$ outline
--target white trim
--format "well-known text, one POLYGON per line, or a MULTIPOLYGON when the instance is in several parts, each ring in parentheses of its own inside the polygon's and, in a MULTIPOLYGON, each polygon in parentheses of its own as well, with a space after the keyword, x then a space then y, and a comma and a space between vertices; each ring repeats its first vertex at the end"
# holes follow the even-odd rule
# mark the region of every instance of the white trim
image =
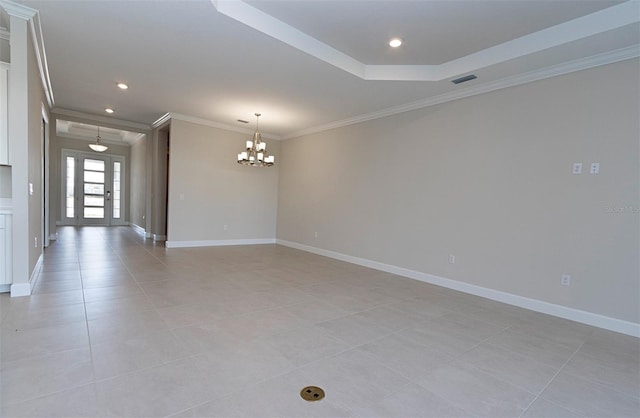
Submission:
MULTIPOLYGON (((174 119, 188 122, 225 130, 249 135, 253 134, 254 130, 250 129, 222 123, 209 120, 187 115, 171 112, 155 122, 157 122, 164 118, 168 115, 168 119, 174 119)), ((261 131, 262 137, 275 140, 282 140, 282 137, 274 134, 266 133, 261 131)))
POLYGON ((146 237, 146 232, 144 228, 134 223, 130 222, 129 224, 134 230, 134 231, 143 235, 146 237))
POLYGON ((533 71, 504 78, 499 80, 470 87, 435 96, 421 100, 342 120, 297 131, 286 134, 282 139, 289 139, 372 120, 405 112, 440 104, 497 90, 520 85, 578 71, 639 57, 640 53, 640 45, 636 45, 604 53, 533 71))
POLYGON ((149 234, 149 238, 150 236, 152 238, 154 242, 162 241, 166 241, 167 237, 166 235, 160 234, 149 234))
POLYGON ((166 113, 150 125, 154 129, 155 129, 160 127, 171 120, 171 113, 167 112, 169 113, 166 113))
POLYGON ((10 41, 10 33, 6 28, 2 27, 0 27, 0 40, 3 40, 10 41))
POLYGON ((31 293, 37 282, 43 262, 43 255, 42 252, 39 256, 35 266, 27 283, 23 282, 15 283, 11 284, 11 297, 16 297, 27 296, 31 295, 31 293))
POLYGON ((57 231, 56 233, 50 234, 49 239, 52 241, 56 241, 58 237, 57 231))
POLYGON ((439 65, 367 65, 250 5, 240 0, 210 0, 218 12, 336 67, 365 80, 439 81, 522 57, 632 24, 640 21, 640 15, 636 1, 629 1, 550 27, 523 36, 439 65))
POLYGON ((14 2, 9 0, 1 0, 0 4, 7 12, 10 16, 14 16, 20 18, 24 20, 29 20, 35 16, 39 12, 34 9, 14 2))
POLYGON ((198 247, 221 246, 250 245, 275 244, 276 238, 267 238, 265 239, 246 239, 224 240, 210 240, 188 241, 166 241, 166 248, 177 248, 198 247))
POLYGON ((31 287, 29 283, 13 283, 11 286, 11 297, 15 297, 30 296, 31 294, 31 287))
POLYGON ((286 240, 276 239, 277 244, 316 254, 390 273, 466 293, 505 303, 527 309, 618 332, 640 338, 640 324, 601 315, 539 300, 525 297, 483 287, 412 270, 375 261, 351 256, 286 240))
POLYGON ((11 284, 4 284, 0 285, 0 293, 6 293, 11 292, 11 284))
POLYGON ((119 119, 97 115, 60 108, 55 108, 51 110, 52 114, 56 115, 72 117, 84 119, 116 126, 132 128, 138 130, 142 130, 144 134, 151 130, 150 126, 145 124, 119 119))

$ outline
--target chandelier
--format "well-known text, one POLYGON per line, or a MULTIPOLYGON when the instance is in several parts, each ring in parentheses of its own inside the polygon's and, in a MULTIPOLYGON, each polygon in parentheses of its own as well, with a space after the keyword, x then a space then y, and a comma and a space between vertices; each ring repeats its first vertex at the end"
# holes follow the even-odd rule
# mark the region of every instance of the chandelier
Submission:
POLYGON ((98 133, 96 138, 96 142, 94 143, 89 144, 89 147, 93 150, 97 152, 103 152, 105 151, 109 148, 101 143, 101 138, 99 132, 99 125, 98 128, 98 133))
POLYGON ((251 140, 246 141, 246 151, 239 153, 237 162, 244 165, 258 167, 269 167, 274 165, 275 160, 275 156, 269 156, 266 152, 266 143, 262 141, 261 135, 258 129, 258 121, 261 114, 259 113, 254 113, 257 119, 256 124, 256 130, 253 135, 251 140))

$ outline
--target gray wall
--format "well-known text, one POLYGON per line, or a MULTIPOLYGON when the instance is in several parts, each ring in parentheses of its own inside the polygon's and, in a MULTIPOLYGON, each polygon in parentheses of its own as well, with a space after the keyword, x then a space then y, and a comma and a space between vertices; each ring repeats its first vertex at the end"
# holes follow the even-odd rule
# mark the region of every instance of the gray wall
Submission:
POLYGON ((277 237, 285 240, 379 262, 628 321, 640 323, 639 294, 639 123, 639 60, 626 61, 286 141, 281 145, 277 237), (588 165, 593 161, 601 164, 600 175, 588 175, 588 165), (572 175, 572 163, 583 162, 586 173, 572 175), (572 274, 571 287, 560 286, 561 274, 572 274), (456 255, 456 264, 448 264, 448 254, 456 255))
MULTIPOLYGON (((275 239, 278 185, 278 167, 256 168, 242 166, 236 163, 237 155, 243 148, 248 135, 223 130, 203 125, 172 119, 170 131, 168 238, 168 242, 191 241, 265 239, 275 239), (228 230, 224 231, 224 225, 228 225, 228 230)), ((279 143, 267 140, 267 150, 278 158, 279 143)))
POLYGON ((130 147, 130 158, 129 171, 131 180, 130 183, 130 215, 129 219, 130 223, 140 226, 142 228, 146 228, 145 224, 146 210, 146 177, 147 141, 147 136, 141 138, 130 147))

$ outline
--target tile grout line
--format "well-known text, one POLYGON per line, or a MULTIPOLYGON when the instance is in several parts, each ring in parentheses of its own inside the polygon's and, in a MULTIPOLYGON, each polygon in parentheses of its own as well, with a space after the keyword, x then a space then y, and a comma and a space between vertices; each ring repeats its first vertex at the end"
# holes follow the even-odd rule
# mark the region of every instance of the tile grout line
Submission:
MULTIPOLYGON (((544 392, 551 384, 555 379, 562 371, 565 367, 579 351, 583 347, 586 342, 585 339, 580 345, 563 364, 553 376, 549 380, 547 383, 539 392, 529 404, 523 411, 520 416, 522 418, 531 407, 540 397, 544 392)), ((567 408, 564 405, 563 408, 567 408)))

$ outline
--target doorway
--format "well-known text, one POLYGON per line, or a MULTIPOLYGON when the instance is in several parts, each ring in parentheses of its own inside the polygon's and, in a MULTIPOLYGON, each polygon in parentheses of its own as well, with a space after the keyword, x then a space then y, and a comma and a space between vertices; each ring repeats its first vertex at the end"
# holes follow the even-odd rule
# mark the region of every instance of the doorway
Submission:
POLYGON ((124 217, 125 193, 125 158, 121 156, 63 150, 62 155, 62 202, 63 224, 80 226, 89 225, 109 226, 126 224, 124 217))

